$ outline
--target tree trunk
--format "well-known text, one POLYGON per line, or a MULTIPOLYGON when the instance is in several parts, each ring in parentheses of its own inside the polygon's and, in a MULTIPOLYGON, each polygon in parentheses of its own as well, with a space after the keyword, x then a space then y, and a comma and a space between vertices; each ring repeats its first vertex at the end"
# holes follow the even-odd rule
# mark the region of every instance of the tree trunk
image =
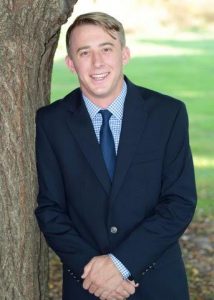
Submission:
POLYGON ((77 0, 1 0, 0 5, 0 99, 0 154, 0 237, 0 300, 43 300, 48 298, 47 284, 48 280, 48 256, 47 247, 40 233, 34 217, 34 209, 36 205, 37 185, 34 150, 35 128, 34 122, 36 110, 49 102, 50 92, 50 83, 53 59, 58 40, 61 25, 67 21, 77 0))

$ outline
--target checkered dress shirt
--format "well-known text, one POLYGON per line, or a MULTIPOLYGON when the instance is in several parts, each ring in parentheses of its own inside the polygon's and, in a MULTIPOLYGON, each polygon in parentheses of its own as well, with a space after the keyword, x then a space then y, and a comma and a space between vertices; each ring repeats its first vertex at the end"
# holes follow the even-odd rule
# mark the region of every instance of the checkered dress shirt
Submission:
MULTIPOLYGON (((107 109, 112 113, 112 115, 109 121, 109 125, 114 139, 115 147, 116 154, 117 154, 120 136, 122 124, 123 115, 123 111, 125 99, 127 92, 127 86, 125 82, 124 80, 122 90, 119 96, 109 105, 107 109)), ((102 115, 98 112, 103 109, 92 102, 84 95, 82 95, 85 104, 91 119, 93 126, 98 142, 99 144, 100 142, 100 131, 102 124, 102 115)), ((112 254, 110 253, 109 255, 116 266, 122 275, 124 279, 126 279, 131 275, 127 268, 112 254)))

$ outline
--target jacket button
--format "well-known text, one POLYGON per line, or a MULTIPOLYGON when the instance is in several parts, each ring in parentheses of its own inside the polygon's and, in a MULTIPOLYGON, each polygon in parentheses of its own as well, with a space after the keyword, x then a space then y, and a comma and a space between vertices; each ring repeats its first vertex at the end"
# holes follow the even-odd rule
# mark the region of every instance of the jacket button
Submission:
POLYGON ((116 234, 118 231, 117 227, 113 226, 110 228, 110 230, 112 234, 116 234))

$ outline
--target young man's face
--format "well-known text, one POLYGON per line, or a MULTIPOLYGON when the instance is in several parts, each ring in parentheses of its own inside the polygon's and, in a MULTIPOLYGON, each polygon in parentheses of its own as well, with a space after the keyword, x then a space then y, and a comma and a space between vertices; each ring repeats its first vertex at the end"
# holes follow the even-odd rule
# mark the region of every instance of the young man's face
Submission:
POLYGON ((111 36, 99 26, 93 25, 82 25, 74 28, 70 38, 70 57, 66 57, 66 62, 69 68, 78 75, 81 89, 84 95, 88 97, 93 102, 101 106, 106 104, 110 104, 121 92, 123 81, 123 65, 127 63, 130 56, 129 49, 126 47, 122 48, 119 38, 117 33, 113 33, 116 39, 111 36))

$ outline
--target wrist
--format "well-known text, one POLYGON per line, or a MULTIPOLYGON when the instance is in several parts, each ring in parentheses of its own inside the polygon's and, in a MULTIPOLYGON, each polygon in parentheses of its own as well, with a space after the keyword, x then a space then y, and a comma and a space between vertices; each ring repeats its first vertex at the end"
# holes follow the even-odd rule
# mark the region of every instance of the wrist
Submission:
POLYGON ((124 266, 122 262, 115 257, 111 252, 110 254, 107 255, 111 258, 111 259, 114 264, 122 276, 124 280, 128 279, 129 276, 131 276, 131 274, 128 269, 124 266))

